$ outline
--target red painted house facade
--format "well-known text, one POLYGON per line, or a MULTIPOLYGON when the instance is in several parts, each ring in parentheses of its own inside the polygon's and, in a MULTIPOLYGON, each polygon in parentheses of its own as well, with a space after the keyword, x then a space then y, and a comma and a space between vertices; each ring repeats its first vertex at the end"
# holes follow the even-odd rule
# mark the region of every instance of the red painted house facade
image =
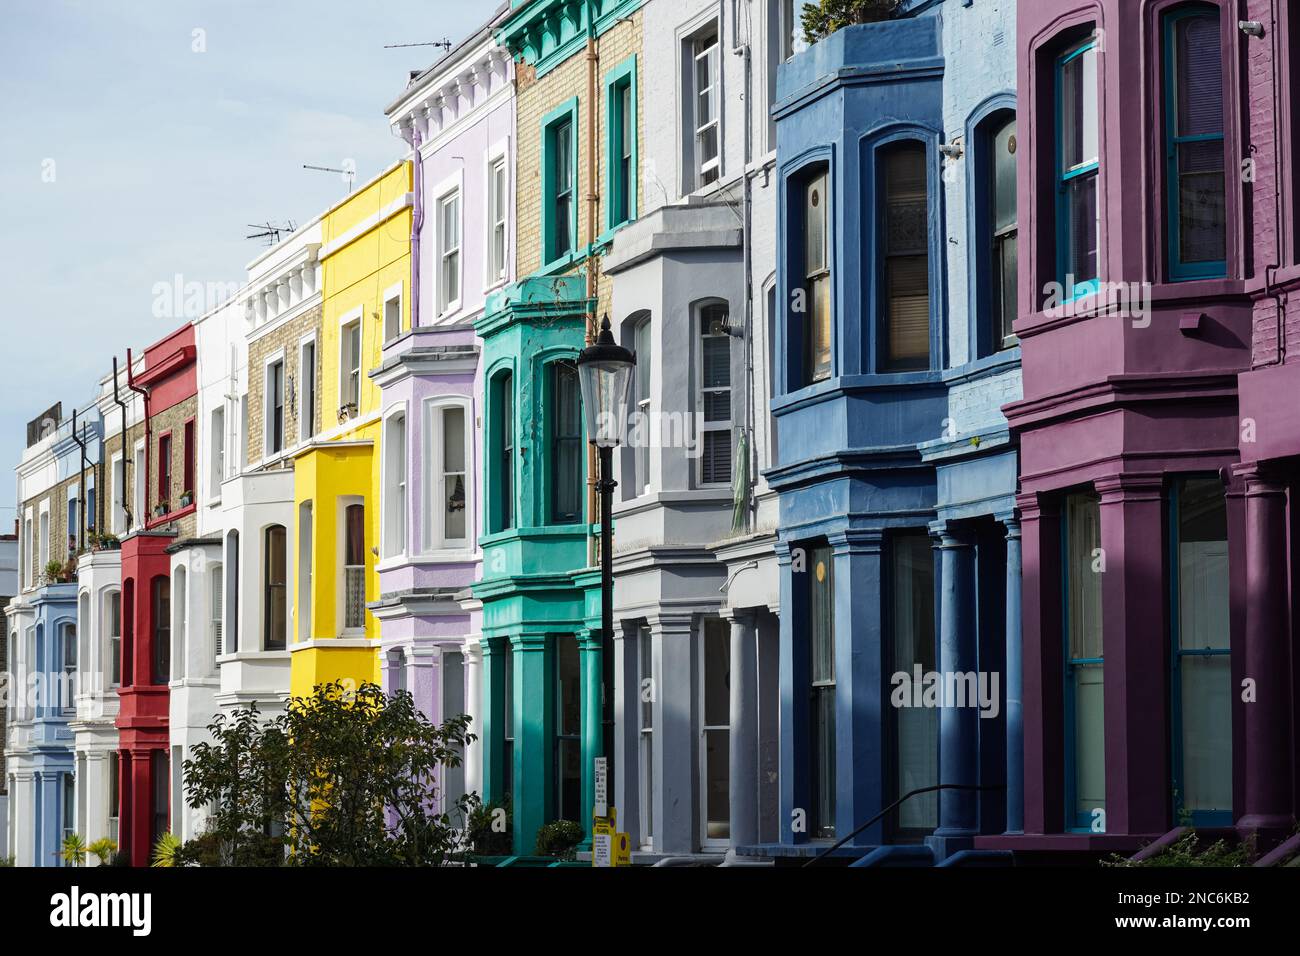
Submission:
POLYGON ((120 732, 119 847, 134 866, 147 866, 158 838, 169 829, 170 791, 177 774, 168 765, 172 608, 169 547, 193 534, 195 507, 191 496, 196 458, 197 357, 193 325, 188 324, 147 349, 142 371, 137 372, 128 358, 130 389, 143 397, 145 425, 138 447, 127 450, 143 488, 135 501, 144 506, 144 514, 136 517, 135 531, 122 540, 122 620, 120 708, 116 724, 120 732))

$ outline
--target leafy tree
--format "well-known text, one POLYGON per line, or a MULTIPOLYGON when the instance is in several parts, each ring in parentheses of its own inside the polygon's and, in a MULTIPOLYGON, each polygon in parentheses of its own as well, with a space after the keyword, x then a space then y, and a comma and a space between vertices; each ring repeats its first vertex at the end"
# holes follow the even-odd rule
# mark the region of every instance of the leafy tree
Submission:
POLYGON ((354 692, 337 683, 318 686, 310 697, 291 699, 286 713, 265 724, 254 709, 215 719, 210 728, 214 743, 197 745, 184 765, 188 805, 210 811, 209 834, 184 850, 183 858, 201 863, 214 857, 230 865, 395 866, 444 865, 464 858, 464 834, 452 821, 468 819, 470 798, 461 796, 446 813, 435 812, 436 782, 441 770, 459 766, 461 749, 473 740, 466 715, 453 718, 440 727, 432 724, 405 690, 387 696, 378 685, 364 684, 354 692))
POLYGON ((890 19, 896 16, 901 6, 901 0, 819 0, 805 4, 801 18, 805 41, 811 45, 845 27, 857 24, 872 23, 890 19))

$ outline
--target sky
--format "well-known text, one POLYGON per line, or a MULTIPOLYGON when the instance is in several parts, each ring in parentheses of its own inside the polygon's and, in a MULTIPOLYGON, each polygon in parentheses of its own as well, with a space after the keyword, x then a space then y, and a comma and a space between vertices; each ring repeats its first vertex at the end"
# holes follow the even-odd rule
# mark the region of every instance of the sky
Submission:
MULTIPOLYGON (((404 154, 403 144, 391 132, 382 110, 402 93, 411 70, 422 70, 443 54, 436 46, 384 49, 385 45, 462 39, 492 15, 494 0, 0 0, 0 371, 0 469, 16 468, 26 444, 26 422, 61 400, 66 415, 94 399, 98 380, 130 346, 138 352, 193 317, 155 307, 159 283, 240 284, 246 264, 265 248, 265 241, 248 239, 251 223, 302 224, 347 194, 343 176, 301 169, 303 164, 355 168, 358 186, 404 154)), ((7 529, 14 518, 12 495, 0 490, 0 528, 7 529)))

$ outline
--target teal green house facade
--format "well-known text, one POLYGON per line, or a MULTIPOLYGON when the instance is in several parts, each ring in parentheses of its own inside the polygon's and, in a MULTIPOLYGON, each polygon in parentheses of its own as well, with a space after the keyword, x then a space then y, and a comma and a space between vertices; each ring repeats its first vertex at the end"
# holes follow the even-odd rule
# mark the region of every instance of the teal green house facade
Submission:
POLYGON ((605 752, 601 686, 604 669, 600 632, 599 575, 589 562, 591 523, 587 514, 587 448, 574 362, 583 346, 587 316, 594 304, 587 298, 585 276, 526 278, 492 297, 475 329, 483 341, 485 409, 483 578, 473 589, 482 604, 483 714, 481 728, 484 801, 499 805, 509 800, 515 854, 532 854, 538 829, 554 819, 573 820, 588 829, 594 798, 594 760, 605 752))

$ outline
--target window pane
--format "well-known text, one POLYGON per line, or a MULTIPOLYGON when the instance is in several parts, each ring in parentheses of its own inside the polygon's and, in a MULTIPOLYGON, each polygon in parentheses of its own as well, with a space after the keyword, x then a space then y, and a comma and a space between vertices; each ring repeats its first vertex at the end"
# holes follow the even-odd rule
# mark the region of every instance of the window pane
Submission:
POLYGON ((1012 151, 1012 141, 1015 135, 1015 122, 1011 121, 1001 128, 993 138, 992 149, 994 188, 994 197, 992 205, 994 231, 998 232, 1014 226, 1016 222, 1016 172, 1015 155, 1012 151))
POLYGON ((1223 79, 1218 14, 1202 16, 1182 16, 1175 21, 1175 34, 1177 69, 1177 131, 1180 136, 1219 134, 1223 132, 1223 79))
POLYGON ((552 391, 553 415, 551 424, 554 443, 554 461, 552 473, 552 520, 561 523, 578 522, 581 511, 582 478, 581 413, 580 395, 575 365, 568 362, 558 362, 553 365, 552 391))
POLYGON ((930 363, 929 238, 926 151, 921 143, 904 143, 886 150, 884 157, 886 287, 889 355, 887 363, 896 368, 912 369, 928 367, 930 363))
POLYGON ((1098 278, 1097 219, 1097 178, 1096 173, 1077 177, 1066 182, 1067 206, 1069 221, 1066 264, 1068 276, 1072 276, 1075 284, 1098 278))
POLYGON ((464 424, 464 409, 457 407, 443 410, 443 485, 445 522, 444 527, 445 538, 451 540, 463 540, 466 535, 466 510, 464 424))
POLYGON ((1061 119, 1063 168, 1067 170, 1096 161, 1098 157, 1097 81, 1095 48, 1090 48, 1063 64, 1061 71, 1061 93, 1063 114, 1061 119))
POLYGON ((808 319, 808 337, 809 367, 806 374, 809 382, 821 381, 831 374, 831 337, 832 333, 831 302, 831 280, 829 275, 823 275, 810 282, 808 302, 810 313, 808 319))
POLYGON ((1224 160, 1224 146, 1221 138, 1207 141, 1179 144, 1177 148, 1178 171, 1179 238, 1182 263, 1222 261, 1226 255, 1224 160))
POLYGON ((827 217, 826 174, 818 175, 808 186, 805 198, 805 274, 811 277, 827 268, 827 217))
POLYGON ((833 836, 835 831, 836 734, 835 705, 833 558, 829 547, 818 547, 810 550, 808 569, 808 620, 811 697, 810 705, 812 776, 812 835, 821 837, 833 836))

